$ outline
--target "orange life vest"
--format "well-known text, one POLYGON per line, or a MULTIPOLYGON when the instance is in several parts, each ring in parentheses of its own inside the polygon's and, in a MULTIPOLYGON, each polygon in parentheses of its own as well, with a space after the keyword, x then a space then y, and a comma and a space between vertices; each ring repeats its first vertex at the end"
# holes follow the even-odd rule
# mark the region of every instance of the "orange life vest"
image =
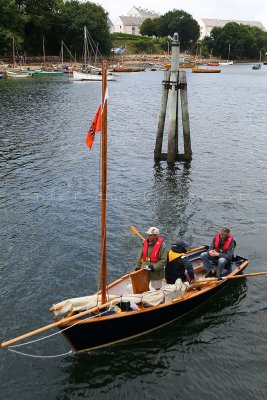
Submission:
MULTIPOLYGON (((225 252, 229 247, 233 239, 233 235, 230 234, 229 236, 223 245, 221 249, 222 250, 225 252)), ((218 232, 215 237, 214 245, 216 250, 219 250, 220 236, 220 232, 218 232)))
POLYGON ((148 261, 155 262, 159 261, 158 258, 159 253, 162 242, 163 244, 163 239, 162 237, 158 237, 157 241, 154 245, 149 259, 147 256, 149 244, 148 243, 148 239, 145 239, 144 243, 143 244, 143 249, 142 260, 144 261, 148 261))

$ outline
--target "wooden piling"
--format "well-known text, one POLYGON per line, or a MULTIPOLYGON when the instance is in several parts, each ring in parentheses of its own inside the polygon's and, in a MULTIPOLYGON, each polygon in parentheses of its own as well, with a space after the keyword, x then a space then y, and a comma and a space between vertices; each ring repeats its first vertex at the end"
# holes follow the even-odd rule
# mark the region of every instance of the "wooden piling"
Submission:
POLYGON ((177 93, 178 75, 178 71, 173 71, 171 72, 170 81, 171 87, 169 95, 169 122, 168 143, 167 158, 167 162, 171 163, 175 162, 176 146, 177 141, 178 143, 176 136, 178 137, 177 126, 177 93), (177 136, 176 134, 177 131, 177 136))
POLYGON ((162 91, 162 98, 160 111, 158 125, 156 141, 155 149, 154 154, 154 158, 156 161, 160 161, 161 157, 163 138, 166 113, 168 99, 169 87, 170 76, 171 72, 169 70, 165 70, 167 71, 164 71, 164 78, 162 84, 163 84, 162 91))
POLYGON ((164 75, 161 107, 159 117, 155 148, 154 153, 154 159, 157 161, 165 160, 169 163, 173 163, 176 161, 190 161, 192 156, 189 121, 187 90, 186 75, 184 71, 179 71, 180 46, 178 33, 175 33, 173 37, 172 48, 171 71, 165 71, 164 75), (184 154, 179 154, 179 134, 178 123, 179 101, 179 96, 181 101, 181 110, 184 144, 184 154), (162 148, 167 105, 169 98, 169 121, 168 140, 167 153, 162 153, 162 148))
POLYGON ((188 104, 187 89, 186 72, 184 71, 180 71, 179 76, 180 76, 179 83, 180 88, 181 104, 182 118, 183 130, 184 146, 184 150, 185 160, 190 161, 192 158, 191 140, 190 133, 189 117, 188 104))

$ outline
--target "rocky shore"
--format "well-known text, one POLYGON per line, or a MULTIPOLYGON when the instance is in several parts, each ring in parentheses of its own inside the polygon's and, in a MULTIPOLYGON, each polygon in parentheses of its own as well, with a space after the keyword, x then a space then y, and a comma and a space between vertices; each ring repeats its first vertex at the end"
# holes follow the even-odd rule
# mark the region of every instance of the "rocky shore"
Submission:
MULTIPOLYGON (((121 65, 130 66, 147 66, 153 64, 163 65, 171 62, 171 55, 165 54, 139 54, 131 55, 123 54, 121 55, 113 55, 108 59, 108 63, 110 67, 121 65)), ((42 63, 42 57, 33 57, 27 59, 27 63, 22 65, 16 65, 16 68, 20 68, 25 69, 27 68, 32 70, 37 69, 49 70, 58 69, 62 67, 61 60, 57 57, 47 57, 46 64, 42 63)), ((65 64, 78 69, 82 67, 82 62, 72 62, 72 63, 65 61, 64 64, 65 64)), ((181 57, 185 57, 186 62, 195 62, 195 57, 191 55, 181 53, 181 57)), ((9 64, 0 61, 0 70, 4 70, 12 68, 9 64)), ((210 62, 210 58, 206 59, 201 59, 201 63, 205 64, 206 63, 210 62)), ((214 58, 213 57, 212 62, 224 61, 214 58)))

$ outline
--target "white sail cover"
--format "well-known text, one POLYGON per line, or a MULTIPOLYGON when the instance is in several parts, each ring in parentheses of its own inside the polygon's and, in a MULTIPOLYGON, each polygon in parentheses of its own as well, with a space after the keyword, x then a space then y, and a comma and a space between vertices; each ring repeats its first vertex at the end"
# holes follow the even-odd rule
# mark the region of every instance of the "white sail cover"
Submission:
MULTIPOLYGON (((188 281, 184 283, 180 280, 182 279, 177 279, 174 285, 167 285, 163 286, 160 290, 149 291, 141 294, 135 294, 119 295, 113 294, 107 296, 107 301, 113 301, 113 304, 117 304, 121 302, 130 302, 132 307, 133 306, 141 302, 148 306, 155 306, 164 302, 180 296, 185 292, 189 285, 188 281)), ((97 294, 93 295, 68 299, 54 305, 51 309, 56 316, 62 315, 72 311, 77 312, 88 310, 99 305, 100 305, 101 295, 97 294)))

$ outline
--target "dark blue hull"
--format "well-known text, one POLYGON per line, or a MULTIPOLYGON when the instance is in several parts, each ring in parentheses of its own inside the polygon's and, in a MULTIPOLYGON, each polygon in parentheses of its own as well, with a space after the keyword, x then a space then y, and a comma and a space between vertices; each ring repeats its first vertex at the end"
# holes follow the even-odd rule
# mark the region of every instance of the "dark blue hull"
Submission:
MULTIPOLYGON (((215 286, 211 286, 208 290, 203 288, 197 291, 190 297, 187 296, 183 299, 179 299, 175 302, 150 307, 135 311, 130 311, 117 314, 113 314, 108 316, 89 319, 78 324, 74 321, 59 328, 64 330, 67 326, 71 328, 62 332, 75 351, 83 351, 107 345, 141 335, 158 328, 179 318, 192 310, 219 292, 229 283, 230 279, 226 279, 218 282, 215 286)), ((247 266, 248 261, 240 258, 239 266, 235 273, 238 274, 247 266)))

